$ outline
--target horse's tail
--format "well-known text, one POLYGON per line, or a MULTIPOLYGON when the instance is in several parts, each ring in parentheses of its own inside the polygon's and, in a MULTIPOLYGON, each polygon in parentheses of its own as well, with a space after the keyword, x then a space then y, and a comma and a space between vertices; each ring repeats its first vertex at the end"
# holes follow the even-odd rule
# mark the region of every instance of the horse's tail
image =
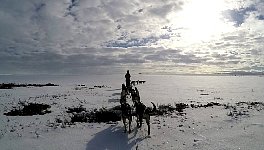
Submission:
POLYGON ((151 102, 153 106, 153 111, 154 113, 157 109, 156 105, 152 102, 151 102))

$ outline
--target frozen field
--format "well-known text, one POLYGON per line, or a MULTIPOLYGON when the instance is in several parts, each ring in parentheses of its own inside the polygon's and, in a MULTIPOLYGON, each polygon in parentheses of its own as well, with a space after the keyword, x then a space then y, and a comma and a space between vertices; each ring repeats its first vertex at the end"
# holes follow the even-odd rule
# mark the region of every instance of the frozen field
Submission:
MULTIPOLYGON (((65 126, 55 121, 59 118, 69 119, 69 115, 66 111, 68 107, 75 107, 82 105, 89 110, 90 109, 105 107, 110 108, 119 104, 121 88, 121 84, 125 82, 124 75, 88 75, 86 76, 0 76, 0 83, 52 83, 60 85, 55 87, 19 87, 12 89, 0 89, 0 150, 31 149, 59 149, 63 150, 82 149, 90 150, 97 149, 161 149, 222 149, 255 149, 259 150, 264 149, 264 116, 263 105, 257 105, 250 110, 248 105, 237 106, 238 111, 245 113, 236 117, 230 115, 231 110, 222 106, 205 108, 188 108, 184 110, 187 115, 178 115, 177 113, 167 116, 151 116, 151 136, 147 137, 147 128, 145 123, 141 129, 137 129, 135 121, 132 124, 133 133, 129 134, 123 133, 123 125, 121 122, 108 124, 102 123, 76 123, 72 125, 65 126), (22 102, 33 102, 49 104, 51 112, 45 115, 23 116, 8 116, 2 115, 22 102)), ((234 105, 238 102, 264 102, 264 77, 254 76, 191 76, 169 75, 132 75, 131 80, 145 80, 147 83, 136 85, 140 93, 141 99, 147 106, 151 106, 151 102, 158 104, 172 104, 180 102, 188 104, 205 104, 208 102, 217 102, 223 104, 234 105)))

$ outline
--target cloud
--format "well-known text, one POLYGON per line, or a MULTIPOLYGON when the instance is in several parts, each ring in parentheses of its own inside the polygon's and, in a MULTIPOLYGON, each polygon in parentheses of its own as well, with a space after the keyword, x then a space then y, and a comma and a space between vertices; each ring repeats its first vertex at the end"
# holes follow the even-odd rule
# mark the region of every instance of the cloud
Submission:
POLYGON ((48 0, 27 0, 23 1, 17 0, 2 0, 0 7, 0 56, 1 60, 0 69, 0 73, 53 73, 57 72, 62 73, 73 73, 102 72, 107 68, 120 71, 130 67, 139 69, 143 69, 173 71, 178 70, 195 72, 203 71, 204 66, 216 72, 220 69, 229 71, 235 68, 251 68, 251 70, 261 70, 264 65, 263 47, 264 35, 263 37, 264 25, 263 17, 264 15, 264 4, 260 1, 245 1, 245 4, 238 7, 229 7, 224 13, 227 22, 232 22, 234 26, 230 32, 221 34, 218 39, 212 39, 206 42, 194 43, 190 43, 182 38, 187 27, 180 26, 181 22, 180 18, 185 16, 179 16, 185 8, 186 4, 193 1, 171 0, 147 0, 143 1, 139 0, 126 1, 114 0, 62 0, 58 1, 48 0))
POLYGON ((159 40, 157 37, 147 37, 149 38, 134 39, 130 39, 126 41, 122 40, 114 41, 107 42, 106 47, 117 47, 122 48, 135 47, 146 46, 156 42, 159 40))
POLYGON ((198 64, 203 63, 207 61, 207 58, 205 58, 199 57, 191 53, 183 53, 183 51, 182 50, 174 49, 162 49, 160 48, 157 50, 152 54, 146 55, 145 58, 147 60, 149 60, 153 62, 158 62, 156 61, 163 62, 171 62, 175 64, 185 64, 186 66, 190 64, 198 64))
MULTIPOLYGON (((8 72, 9 73, 13 73, 13 70, 16 70, 16 73, 23 74, 28 72, 35 73, 47 73, 54 74, 63 73, 67 74, 84 73, 89 73, 93 74, 104 72, 98 68, 103 68, 107 69, 112 68, 118 68, 127 64, 132 66, 138 64, 143 64, 145 61, 139 52, 139 54, 131 52, 132 50, 127 51, 123 52, 118 49, 105 48, 100 50, 92 48, 83 48, 81 49, 73 49, 77 53, 65 54, 60 54, 52 51, 38 52, 40 51, 33 52, 26 54, 18 54, 20 55, 11 54, 11 52, 5 53, 2 52, 3 55, 0 56, 2 63, 0 64, 0 68, 5 68, 5 70, 0 70, 0 73, 8 72)), ((72 52, 73 50, 67 50, 72 52)))
POLYGON ((226 19, 232 22, 234 22, 234 25, 237 27, 241 26, 241 24, 243 24, 250 15, 254 15, 254 19, 259 20, 264 20, 264 15, 263 2, 259 1, 251 1, 248 3, 243 2, 246 4, 239 6, 239 7, 234 9, 230 9, 223 11, 223 15, 225 18, 226 19))
POLYGON ((181 3, 170 2, 170 3, 162 5, 158 5, 154 7, 152 6, 150 7, 148 11, 149 11, 150 14, 153 14, 161 18, 166 18, 167 15, 173 11, 178 11, 182 9, 181 6, 184 4, 180 2, 181 3))
POLYGON ((117 40, 113 40, 106 42, 106 44, 102 46, 110 47, 123 48, 137 47, 146 46, 157 45, 157 42, 160 40, 169 39, 172 37, 168 34, 162 34, 164 35, 156 36, 152 36, 144 38, 133 38, 126 40, 126 37, 123 35, 119 38, 117 40))
POLYGON ((236 27, 240 26, 243 22, 244 24, 245 19, 248 17, 249 13, 251 13, 257 11, 256 7, 254 6, 248 6, 250 7, 236 9, 228 10, 224 11, 223 13, 226 18, 230 21, 234 22, 236 27))

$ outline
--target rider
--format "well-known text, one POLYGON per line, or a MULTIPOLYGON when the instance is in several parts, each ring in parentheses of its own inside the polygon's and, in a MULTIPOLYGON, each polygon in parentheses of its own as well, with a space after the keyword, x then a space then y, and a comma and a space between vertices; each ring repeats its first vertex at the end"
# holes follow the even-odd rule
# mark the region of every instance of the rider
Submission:
POLYGON ((125 76, 126 80, 126 87, 128 91, 130 88, 130 81, 131 83, 130 79, 131 75, 129 74, 129 70, 127 70, 127 72, 125 76))

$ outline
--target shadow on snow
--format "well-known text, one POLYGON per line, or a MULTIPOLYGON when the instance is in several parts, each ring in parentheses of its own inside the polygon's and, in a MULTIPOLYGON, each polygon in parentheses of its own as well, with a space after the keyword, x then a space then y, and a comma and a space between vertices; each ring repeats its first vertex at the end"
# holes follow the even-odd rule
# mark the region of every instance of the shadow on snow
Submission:
POLYGON ((132 137, 129 137, 128 133, 124 133, 124 128, 119 126, 111 126, 98 133, 87 143, 86 148, 86 150, 96 149, 97 150, 103 150, 107 149, 112 150, 126 150, 130 149, 139 142, 143 140, 145 138, 136 138, 137 131, 136 129, 136 132, 132 132, 133 135, 129 135, 132 137))

